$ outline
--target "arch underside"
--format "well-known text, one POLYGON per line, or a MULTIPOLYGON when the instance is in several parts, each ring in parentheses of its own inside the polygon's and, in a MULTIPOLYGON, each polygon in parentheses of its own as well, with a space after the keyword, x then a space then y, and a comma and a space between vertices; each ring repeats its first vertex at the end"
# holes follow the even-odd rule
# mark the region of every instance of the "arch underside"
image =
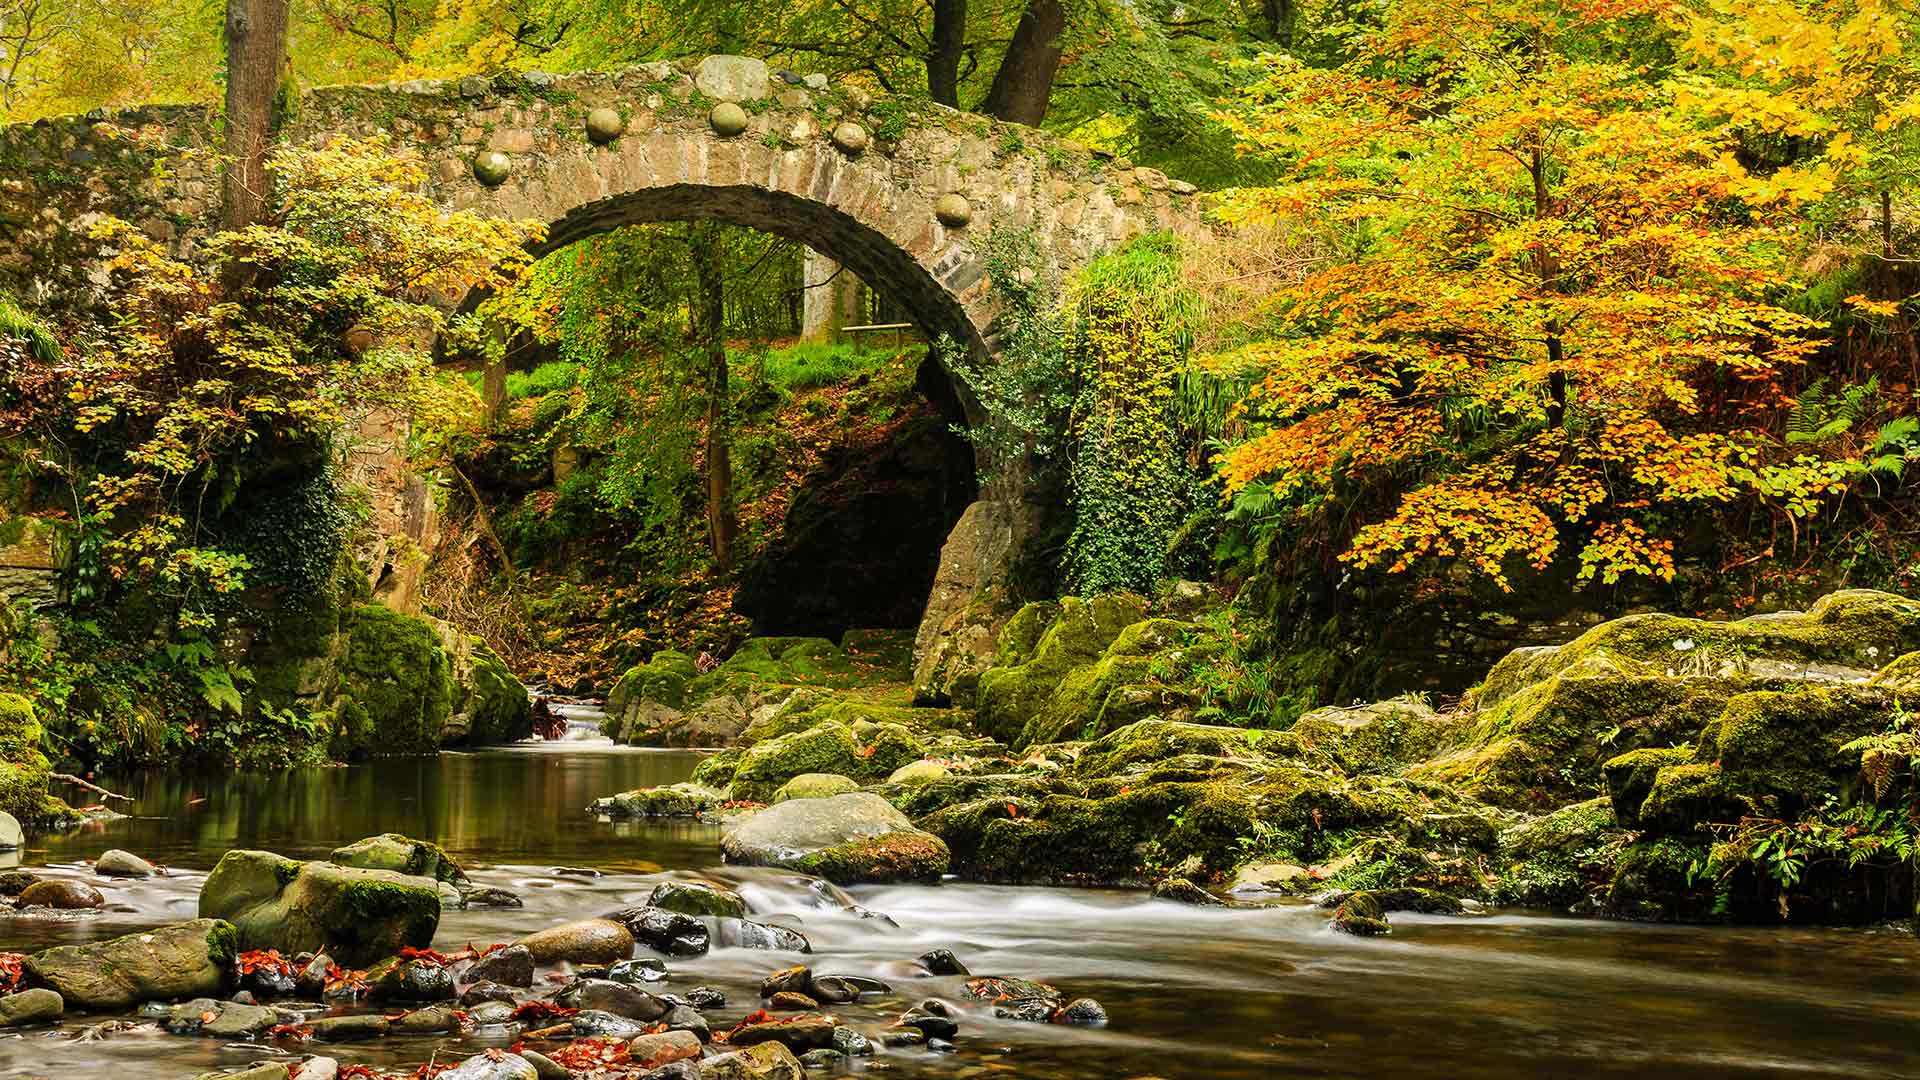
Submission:
POLYGON ((853 271, 868 284, 897 301, 932 342, 947 334, 973 352, 985 352, 983 336, 956 295, 915 258, 884 233, 831 206, 782 191, 748 185, 682 184, 654 187, 603 198, 572 209, 550 225, 546 240, 532 250, 537 257, 623 226, 676 221, 711 220, 762 231, 805 244, 853 271))

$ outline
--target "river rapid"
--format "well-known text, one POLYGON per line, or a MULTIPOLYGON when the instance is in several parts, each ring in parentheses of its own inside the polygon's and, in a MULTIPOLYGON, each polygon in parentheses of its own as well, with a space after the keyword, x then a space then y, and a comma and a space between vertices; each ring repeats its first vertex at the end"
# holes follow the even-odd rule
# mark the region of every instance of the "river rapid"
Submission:
MULTIPOLYGON (((841 1018, 875 1030, 927 996, 960 1003, 959 979, 926 977, 912 959, 931 948, 951 948, 973 972, 1034 978, 1104 1003, 1112 1023, 1097 1030, 994 1020, 990 1008, 963 1005, 955 1053, 886 1049, 849 1071, 911 1078, 1404 1078, 1920 1076, 1920 946, 1907 931, 1652 926, 1505 913, 1457 919, 1394 914, 1391 937, 1355 938, 1329 932, 1325 913, 1296 902, 1258 909, 1198 909, 1128 891, 966 886, 853 888, 858 903, 898 924, 819 907, 789 873, 721 866, 717 828, 692 822, 601 822, 581 810, 593 797, 686 778, 696 754, 623 748, 589 737, 508 749, 276 774, 120 777, 116 788, 136 797, 133 816, 45 839, 15 860, 47 875, 83 878, 108 896, 105 911, 57 917, 0 916, 0 951, 22 951, 107 937, 192 918, 205 874, 228 848, 255 847, 308 858, 386 830, 441 842, 479 884, 517 892, 525 908, 446 912, 434 945, 443 951, 517 938, 535 929, 643 902, 657 882, 681 875, 738 887, 760 919, 801 928, 814 942, 813 956, 722 948, 697 958, 669 958, 670 979, 652 989, 681 994, 700 984, 723 990, 729 1005, 707 1015, 717 1031, 757 1008, 760 979, 788 963, 886 980, 894 996, 833 1009, 841 1018), (96 878, 84 861, 117 846, 169 867, 167 876, 139 882, 96 878)), ((58 1030, 0 1036, 0 1077, 184 1080, 203 1071, 319 1051, 347 1062, 406 1066, 470 1054, 487 1043, 443 1035, 299 1048, 165 1035, 149 1024, 87 1040, 74 1036, 109 1017, 71 1015, 58 1030)))

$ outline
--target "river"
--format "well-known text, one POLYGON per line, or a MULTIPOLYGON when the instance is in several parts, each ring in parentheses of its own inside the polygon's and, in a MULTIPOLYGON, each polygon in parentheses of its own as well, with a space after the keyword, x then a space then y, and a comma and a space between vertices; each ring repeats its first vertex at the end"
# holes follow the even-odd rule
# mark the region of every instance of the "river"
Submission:
MULTIPOLYGON (((875 975, 896 988, 892 1000, 835 1009, 841 1017, 876 1028, 925 996, 958 1001, 958 979, 919 976, 911 958, 933 947, 951 948, 976 973, 1036 978, 1105 1004, 1112 1023, 1094 1030, 1001 1021, 975 1006, 963 1015, 956 1054, 889 1050, 854 1071, 909 1078, 1021 1077, 1035 1080, 1328 1078, 1920 1076, 1920 945, 1905 931, 1671 927, 1500 913, 1470 919, 1395 915, 1392 936, 1368 940, 1329 933, 1324 913, 1297 902, 1255 910, 1197 909, 1131 892, 949 885, 851 889, 859 902, 899 925, 814 908, 789 874, 719 865, 716 828, 690 822, 604 823, 581 811, 597 795, 685 778, 696 754, 626 749, 589 738, 500 750, 275 774, 122 777, 134 816, 51 838, 19 861, 55 876, 82 876, 108 895, 108 911, 57 919, 0 916, 0 950, 20 951, 120 934, 192 917, 204 873, 233 846, 312 856, 388 830, 440 841, 480 883, 517 891, 526 908, 446 913, 435 944, 443 950, 510 939, 547 925, 641 902, 665 876, 697 876, 739 887, 761 918, 801 927, 813 939, 815 972, 875 975), (168 876, 142 882, 95 879, 82 861, 119 846, 169 866, 168 876)), ((101 1017, 69 1018, 60 1031, 0 1037, 0 1076, 174 1080, 272 1057, 276 1048, 166 1035, 147 1027, 84 1042, 70 1036, 101 1017)), ((668 993, 708 984, 725 991, 729 1006, 708 1015, 717 1030, 756 1008, 759 979, 798 956, 722 948, 697 959, 669 959, 668 993)), ((312 1048, 350 1062, 391 1065, 467 1055, 485 1044, 440 1035, 312 1048)))

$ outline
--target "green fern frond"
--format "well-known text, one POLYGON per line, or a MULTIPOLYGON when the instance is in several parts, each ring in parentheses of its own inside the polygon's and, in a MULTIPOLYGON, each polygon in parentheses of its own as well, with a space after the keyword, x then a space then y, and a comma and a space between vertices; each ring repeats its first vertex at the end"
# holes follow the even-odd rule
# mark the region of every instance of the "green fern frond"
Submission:
POLYGON ((43 322, 6 297, 0 295, 0 337, 11 337, 25 342, 40 361, 49 364, 55 363, 61 358, 61 348, 51 329, 43 322))

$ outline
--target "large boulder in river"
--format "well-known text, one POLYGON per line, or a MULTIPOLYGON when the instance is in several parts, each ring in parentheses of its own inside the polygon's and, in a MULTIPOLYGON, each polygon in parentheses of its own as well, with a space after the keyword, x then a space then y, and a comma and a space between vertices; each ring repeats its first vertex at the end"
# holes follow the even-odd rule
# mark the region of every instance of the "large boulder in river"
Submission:
POLYGON ((285 955, 324 949, 346 966, 364 966, 408 947, 429 946, 442 913, 437 881, 383 870, 346 867, 327 862, 300 862, 263 851, 235 850, 225 853, 201 889, 199 908, 202 917, 223 918, 234 923, 242 950, 276 949, 285 955))
POLYGON ((515 944, 526 949, 537 963, 557 963, 604 964, 631 958, 634 950, 634 935, 627 927, 612 919, 587 919, 567 923, 536 932, 521 939, 515 944))
POLYGON ((28 982, 55 990, 69 1007, 93 1010, 124 1009, 148 1001, 219 995, 227 984, 237 951, 235 928, 227 922, 206 918, 84 945, 53 947, 30 957, 26 964, 28 982))
POLYGON ((741 864, 783 867, 817 875, 840 884, 853 883, 936 880, 948 869, 948 848, 938 837, 918 829, 898 810, 877 794, 854 792, 826 798, 788 800, 729 825, 721 844, 728 861, 741 864))
POLYGON ((444 744, 491 744, 525 738, 531 731, 531 705, 526 693, 501 660, 480 640, 444 623, 369 603, 354 607, 344 614, 345 647, 337 668, 334 695, 336 722, 331 753, 340 758, 432 752, 444 744))

